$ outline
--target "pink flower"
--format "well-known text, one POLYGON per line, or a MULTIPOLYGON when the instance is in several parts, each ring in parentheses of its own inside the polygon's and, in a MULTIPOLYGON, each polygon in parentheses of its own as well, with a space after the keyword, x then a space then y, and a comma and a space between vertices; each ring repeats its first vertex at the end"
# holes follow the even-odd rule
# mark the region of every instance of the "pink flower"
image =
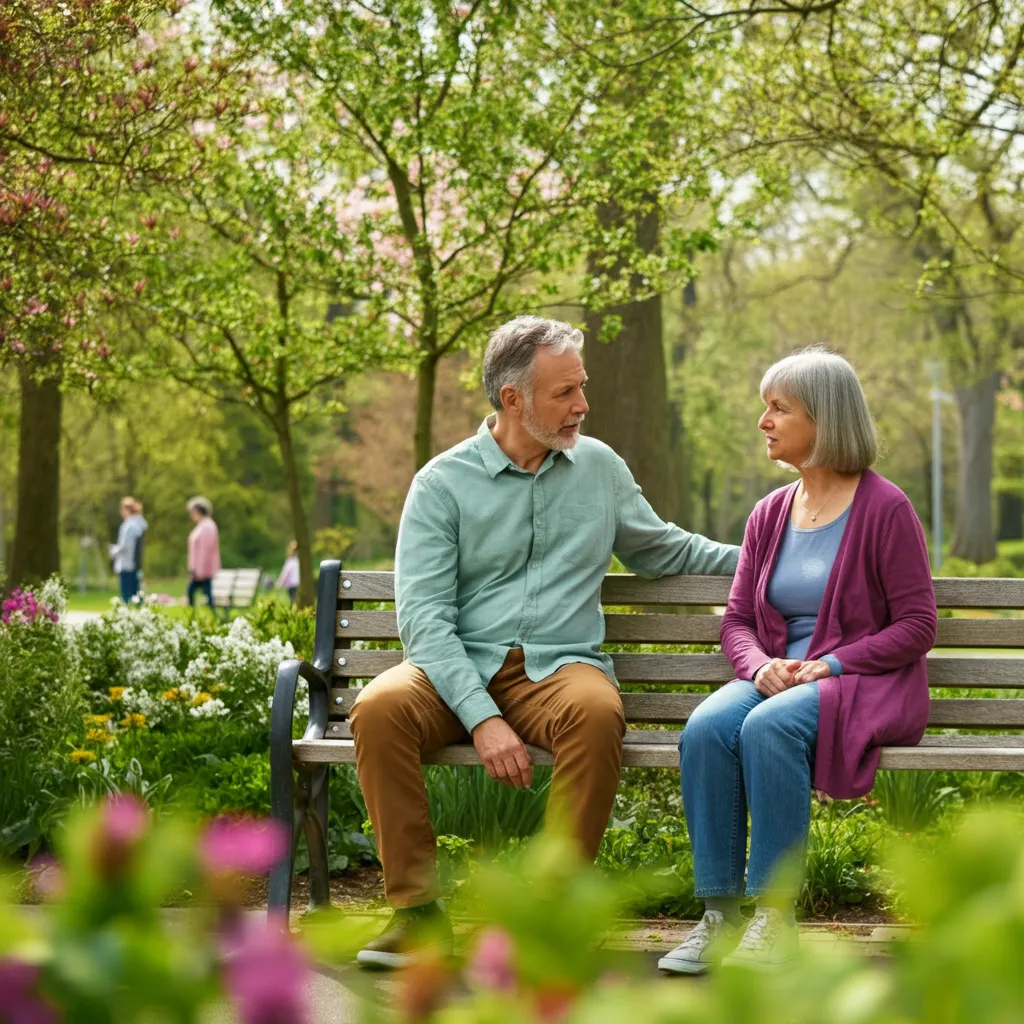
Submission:
POLYGON ((24 343, 18 340, 12 340, 10 347, 17 354, 24 354, 26 351, 26 347, 24 343))
POLYGON ((305 992, 309 966, 303 951, 283 927, 261 922, 257 925, 252 924, 243 930, 227 953, 224 976, 227 989, 243 1024, 307 1024, 311 1019, 305 992))
POLYGON ((146 286, 146 279, 141 279, 136 281, 134 285, 134 290, 137 295, 141 295, 146 286))
POLYGON ((0 1004, 5 1014, 5 1019, 14 1024, 57 1024, 59 1017, 54 1008, 43 1001, 36 991, 41 969, 35 965, 27 964, 11 959, 1 959, 0 964, 0 1004))
POLYGON ((514 969, 514 942, 507 932, 493 927, 484 930, 478 937, 473 955, 467 967, 467 977, 471 984, 478 988, 496 991, 513 991, 517 985, 514 969))
POLYGON ((45 899, 52 899, 62 894, 64 886, 64 877, 59 863, 53 855, 43 854, 34 858, 26 867, 33 888, 38 895, 45 899))
POLYGON ((145 832, 148 824, 148 807, 135 796, 121 793, 107 798, 103 804, 103 829, 109 839, 116 843, 132 845, 138 841, 145 832))
POLYGON ((193 55, 186 58, 183 62, 184 70, 189 73, 193 71, 198 67, 199 63, 198 57, 193 55))
POLYGON ((25 303, 23 310, 24 315, 29 316, 39 315, 46 312, 48 308, 48 303, 42 303, 35 297, 33 297, 25 303))
POLYGON ((288 837, 280 823, 272 820, 258 820, 224 816, 216 819, 207 827, 200 841, 200 854, 205 868, 212 874, 233 874, 254 875, 265 874, 283 857, 287 849, 288 837))
POLYGON ((104 799, 92 839, 92 852, 97 869, 104 878, 109 879, 124 873, 132 862, 137 844, 146 832, 148 821, 148 807, 141 801, 131 794, 118 794, 104 799))

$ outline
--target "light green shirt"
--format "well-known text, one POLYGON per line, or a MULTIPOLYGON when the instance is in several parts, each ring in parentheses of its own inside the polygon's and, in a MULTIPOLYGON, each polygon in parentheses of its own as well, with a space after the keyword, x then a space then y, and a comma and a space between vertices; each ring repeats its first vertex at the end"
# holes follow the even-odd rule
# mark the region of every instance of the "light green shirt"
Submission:
POLYGON ((614 680, 611 658, 599 650, 605 635, 599 593, 613 551, 632 572, 648 578, 671 574, 732 574, 740 549, 686 531, 659 518, 644 497, 624 461, 602 442, 583 436, 571 451, 549 452, 536 474, 518 468, 498 446, 485 420, 476 435, 437 456, 417 473, 404 506, 398 538, 396 565, 396 597, 399 632, 408 660, 422 671, 468 730, 500 712, 486 689, 512 647, 522 647, 530 680, 543 680, 565 664, 581 662, 601 668, 614 680))

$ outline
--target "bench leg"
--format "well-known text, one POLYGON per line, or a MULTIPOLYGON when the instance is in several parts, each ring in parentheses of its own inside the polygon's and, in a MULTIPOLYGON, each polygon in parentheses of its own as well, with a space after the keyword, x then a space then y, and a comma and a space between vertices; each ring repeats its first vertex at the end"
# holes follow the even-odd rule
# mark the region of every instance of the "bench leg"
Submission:
MULTIPOLYGON (((271 817, 278 822, 290 833, 290 842, 286 856, 272 868, 269 880, 268 903, 268 913, 272 916, 280 914, 287 919, 290 909, 290 902, 295 853, 298 837, 301 832, 306 813, 298 793, 289 792, 286 801, 281 799, 282 785, 275 786, 272 779, 271 792, 271 817)), ((298 788, 293 780, 289 779, 289 790, 298 788)))
POLYGON ((308 810, 305 816, 304 827, 309 857, 310 910, 330 905, 328 835, 328 806, 330 765, 323 765, 309 776, 310 794, 308 810))

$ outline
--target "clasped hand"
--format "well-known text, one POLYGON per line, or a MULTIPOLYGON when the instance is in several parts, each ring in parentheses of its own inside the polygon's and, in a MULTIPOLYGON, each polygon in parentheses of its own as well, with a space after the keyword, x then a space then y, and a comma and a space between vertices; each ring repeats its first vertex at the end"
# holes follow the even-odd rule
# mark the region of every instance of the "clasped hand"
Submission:
POLYGON ((754 680, 755 686, 759 693, 767 697, 777 694, 793 686, 828 677, 831 673, 831 667, 825 662, 820 660, 806 661, 791 659, 772 659, 758 670, 754 680))

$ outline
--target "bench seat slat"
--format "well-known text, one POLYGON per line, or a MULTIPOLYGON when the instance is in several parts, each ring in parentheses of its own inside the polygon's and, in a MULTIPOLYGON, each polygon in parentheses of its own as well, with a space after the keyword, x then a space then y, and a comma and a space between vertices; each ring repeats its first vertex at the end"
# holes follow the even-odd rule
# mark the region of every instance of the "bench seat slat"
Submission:
MULTIPOLYGON (((727 659, 722 654, 613 654, 613 660, 618 681, 629 683, 660 683, 693 684, 729 682, 733 677, 733 671, 727 659)), ((928 661, 930 686, 1006 689, 1024 688, 1024 658, 930 657, 928 661)), ((403 657, 402 651, 373 651, 338 649, 333 664, 334 676, 341 678, 371 678, 401 662, 403 657)))
MULTIPOLYGON (((916 747, 882 747, 880 768, 1024 771, 1024 745, 1012 745, 1012 737, 1009 744, 1000 747, 983 745, 969 746, 946 744, 924 743, 916 747)), ((324 763, 354 763, 354 743, 349 739, 335 740, 298 740, 293 743, 293 753, 297 761, 303 764, 324 763)), ((678 767, 678 751, 675 743, 644 743, 628 741, 623 747, 623 763, 625 767, 678 767)), ((442 748, 424 760, 431 764, 472 765, 480 763, 475 750, 469 743, 442 748)), ((552 764, 551 753, 531 746, 529 751, 534 764, 552 764)), ((946 737, 925 737, 936 741, 946 737)), ((954 737, 959 740, 970 737, 954 737)))
MULTIPOLYGON (((725 605, 732 577, 676 576, 649 581, 629 574, 608 574, 602 590, 602 600, 604 604, 637 605, 725 605)), ((979 608, 1024 609, 1024 579, 1004 578, 937 578, 934 582, 937 606, 941 608, 979 608)), ((338 597, 344 601, 394 601, 394 572, 359 572, 341 572, 338 597)))

